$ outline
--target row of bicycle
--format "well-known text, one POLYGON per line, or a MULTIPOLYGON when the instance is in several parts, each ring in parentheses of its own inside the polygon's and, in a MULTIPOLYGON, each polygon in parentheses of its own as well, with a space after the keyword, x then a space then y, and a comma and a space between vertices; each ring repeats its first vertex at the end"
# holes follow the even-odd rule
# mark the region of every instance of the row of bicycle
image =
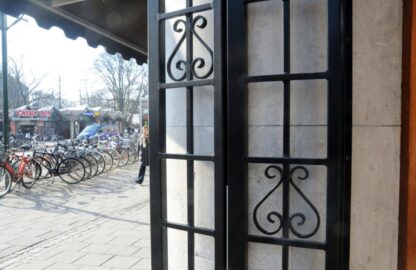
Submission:
POLYGON ((52 179, 52 183, 56 177, 68 184, 75 184, 87 179, 89 179, 118 167, 135 163, 138 159, 138 153, 136 143, 137 139, 133 137, 127 138, 115 137, 108 140, 91 143, 75 141, 56 142, 52 145, 38 142, 31 144, 22 145, 19 149, 10 149, 7 151, 0 152, 0 198, 6 195, 15 186, 20 184, 27 188, 31 188, 40 179, 52 179))

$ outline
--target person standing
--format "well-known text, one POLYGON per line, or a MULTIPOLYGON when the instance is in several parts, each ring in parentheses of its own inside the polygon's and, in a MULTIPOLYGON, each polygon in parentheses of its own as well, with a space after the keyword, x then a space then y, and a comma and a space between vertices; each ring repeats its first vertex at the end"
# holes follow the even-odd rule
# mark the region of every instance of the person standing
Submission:
POLYGON ((142 131, 142 135, 139 140, 140 157, 141 161, 141 165, 140 167, 138 176, 135 182, 139 184, 142 184, 143 180, 144 180, 146 168, 149 164, 149 131, 146 123, 143 128, 142 131))

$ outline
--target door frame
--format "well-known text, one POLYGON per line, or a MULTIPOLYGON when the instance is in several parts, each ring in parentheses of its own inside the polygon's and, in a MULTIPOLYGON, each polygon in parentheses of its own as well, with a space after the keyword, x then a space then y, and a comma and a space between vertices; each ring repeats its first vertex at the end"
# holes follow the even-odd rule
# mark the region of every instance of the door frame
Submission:
POLYGON ((223 79, 224 55, 223 23, 225 19, 223 15, 224 0, 213 0, 208 4, 194 4, 192 0, 186 0, 186 7, 173 11, 165 11, 165 0, 148 0, 149 62, 149 85, 150 93, 149 97, 150 119, 150 174, 151 242, 151 261, 152 269, 158 270, 168 269, 168 230, 181 231, 187 233, 187 260, 188 270, 195 270, 195 235, 202 235, 214 238, 215 270, 221 270, 226 269, 226 191, 225 185, 224 122, 225 117, 224 108, 224 84, 223 79), (194 103, 193 95, 195 88, 202 86, 209 86, 213 88, 214 134, 214 150, 212 154, 198 154, 194 149, 194 103), (195 182, 194 163, 199 161, 208 162, 214 164, 214 228, 201 227, 195 224, 195 182), (179 90, 185 88, 186 117, 186 153, 168 153, 166 143, 166 92, 179 90), (173 160, 186 162, 186 193, 187 221, 180 223, 168 219, 167 194, 167 160, 173 160), (208 22, 207 18, 200 14, 206 11, 212 11, 212 30, 215 38, 211 49, 197 33, 196 28, 205 28, 208 22), (166 51, 166 22, 171 19, 176 20, 172 27, 173 31, 182 35, 175 47, 168 55, 166 51), (206 61, 199 55, 194 55, 194 41, 199 41, 209 52, 211 58, 206 61), (173 60, 182 44, 186 44, 186 53, 178 60, 173 60), (204 74, 199 74, 194 68, 201 68, 210 63, 212 67, 204 74), (179 77, 173 76, 172 68, 184 72, 179 77))
POLYGON ((399 236, 398 269, 403 270, 407 270, 416 269, 416 0, 404 0, 403 13, 403 37, 402 68, 402 121, 401 144, 401 162, 400 205, 399 228, 399 236))

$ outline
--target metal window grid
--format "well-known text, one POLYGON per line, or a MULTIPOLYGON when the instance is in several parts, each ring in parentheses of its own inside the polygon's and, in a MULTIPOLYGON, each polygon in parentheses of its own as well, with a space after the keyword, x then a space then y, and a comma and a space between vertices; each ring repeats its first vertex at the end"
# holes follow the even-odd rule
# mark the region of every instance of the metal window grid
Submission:
MULTIPOLYGON (((150 148, 151 207, 152 269, 168 269, 167 228, 188 232, 188 269, 193 270, 195 266, 195 234, 207 235, 214 238, 215 258, 215 269, 225 269, 226 262, 225 219, 225 204, 224 163, 223 120, 224 116, 223 107, 223 66, 222 9, 223 1, 215 0, 210 3, 194 6, 192 0, 186 0, 186 8, 171 12, 165 13, 164 0, 149 1, 148 7, 149 21, 149 62, 150 70, 149 74, 150 98, 150 148), (214 89, 214 155, 195 155, 194 150, 194 109, 193 99, 195 87, 212 85, 214 89), (215 230, 195 227, 194 190, 194 161, 210 161, 214 163, 215 217, 215 230), (166 160, 185 160, 187 165, 187 224, 180 224, 167 221, 166 188, 166 160), (180 88, 186 88, 186 154, 174 154, 166 153, 166 89, 174 90, 180 88), (212 28, 215 35, 213 48, 206 47, 211 54, 212 67, 204 74, 199 74, 196 70, 201 63, 201 58, 195 55, 193 49, 193 43, 198 34, 194 28, 197 20, 199 20, 199 25, 212 24, 212 28), (184 27, 182 36, 171 55, 165 55, 165 26, 164 22, 169 19, 173 19, 184 27), (184 61, 171 65, 175 55, 182 43, 186 44, 186 54, 184 61), (213 10, 213 21, 209 21, 199 13, 209 10, 213 10), (185 71, 178 77, 170 68, 185 71)), ((202 39, 197 40, 204 43, 202 39)))

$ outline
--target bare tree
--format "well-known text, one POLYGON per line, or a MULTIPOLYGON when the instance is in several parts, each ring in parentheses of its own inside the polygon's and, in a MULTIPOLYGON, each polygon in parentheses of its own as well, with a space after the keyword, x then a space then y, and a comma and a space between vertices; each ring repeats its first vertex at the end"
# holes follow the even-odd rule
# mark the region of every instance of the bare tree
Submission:
POLYGON ((137 110, 137 101, 142 96, 146 96, 148 92, 147 81, 147 66, 144 65, 140 66, 133 60, 128 61, 124 60, 120 54, 110 55, 106 53, 102 53, 97 59, 94 64, 94 69, 102 80, 105 86, 105 92, 110 93, 116 105, 116 109, 122 112, 133 112, 137 110))
MULTIPOLYGON (((9 87, 8 96, 9 104, 10 108, 15 108, 23 106, 28 104, 35 100, 32 100, 32 96, 36 99, 35 92, 40 91, 39 86, 45 76, 46 75, 35 77, 37 76, 33 76, 29 77, 26 74, 22 64, 18 64, 14 59, 10 59, 10 65, 8 71, 8 89, 9 87)), ((0 83, 0 91, 1 97, 3 94, 3 87, 0 83)), ((1 102, 0 107, 3 108, 3 102, 1 102)), ((2 80, 2 74, 0 74, 0 80, 2 80)))
POLYGON ((143 77, 142 75, 139 81, 139 93, 133 101, 132 99, 131 105, 132 103, 132 108, 130 108, 130 112, 137 112, 140 102, 140 98, 148 96, 148 69, 147 65, 143 65, 143 77))
POLYGON ((23 64, 22 65, 23 61, 18 62, 11 58, 10 57, 9 74, 9 87, 11 95, 9 97, 9 102, 11 107, 17 107, 22 106, 28 104, 32 101, 31 97, 34 92, 38 91, 39 86, 46 75, 38 76, 32 76, 29 78, 25 72, 23 64))
POLYGON ((108 107, 108 101, 107 94, 105 90, 98 90, 91 94, 87 94, 88 99, 87 97, 88 106, 95 107, 108 107))
POLYGON ((53 106, 58 106, 59 100, 57 93, 52 89, 48 89, 50 90, 40 90, 34 91, 31 95, 30 103, 31 102, 36 102, 38 103, 40 107, 53 106))

